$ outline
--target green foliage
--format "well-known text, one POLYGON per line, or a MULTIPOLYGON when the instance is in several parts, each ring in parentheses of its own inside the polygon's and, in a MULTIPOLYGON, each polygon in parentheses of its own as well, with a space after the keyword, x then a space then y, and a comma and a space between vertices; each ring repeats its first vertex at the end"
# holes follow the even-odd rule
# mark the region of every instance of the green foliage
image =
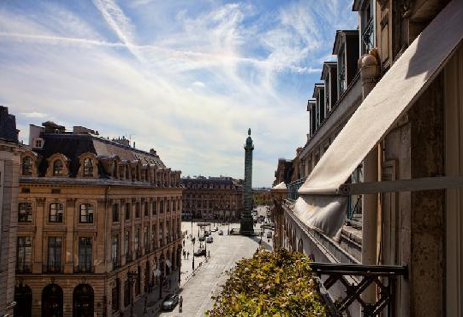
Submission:
POLYGON ((214 308, 205 315, 212 317, 249 317, 264 316, 285 317, 308 316, 326 317, 327 314, 309 265, 310 260, 303 254, 282 249, 275 252, 259 251, 250 259, 244 259, 237 263, 236 267, 229 273, 229 278, 223 287, 221 294, 215 300, 214 308))

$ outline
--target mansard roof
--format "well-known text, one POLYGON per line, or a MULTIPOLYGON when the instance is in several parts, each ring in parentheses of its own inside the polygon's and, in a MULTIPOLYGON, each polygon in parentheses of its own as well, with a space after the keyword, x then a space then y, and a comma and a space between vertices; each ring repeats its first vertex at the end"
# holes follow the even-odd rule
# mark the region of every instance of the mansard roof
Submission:
MULTIPOLYGON (((143 164, 148 164, 156 166, 159 168, 167 168, 157 154, 153 154, 127 146, 99 137, 87 134, 61 133, 41 133, 44 140, 43 148, 34 150, 43 158, 38 168, 40 176, 44 176, 48 165, 46 159, 57 153, 61 153, 71 160, 69 167, 71 177, 75 177, 77 173, 80 164, 79 160, 79 156, 84 153, 89 152, 94 154, 99 158, 118 157, 123 161, 129 161, 131 162, 139 160, 143 164)), ((104 171, 100 164, 98 165, 100 177, 105 177, 104 171)))

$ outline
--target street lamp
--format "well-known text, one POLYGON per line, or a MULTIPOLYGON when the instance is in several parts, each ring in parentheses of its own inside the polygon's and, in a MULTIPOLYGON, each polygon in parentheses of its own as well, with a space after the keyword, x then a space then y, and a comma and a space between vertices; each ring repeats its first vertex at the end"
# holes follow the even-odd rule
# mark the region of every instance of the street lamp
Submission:
POLYGON ((131 307, 130 316, 133 317, 134 295, 133 297, 133 293, 134 293, 133 287, 135 280, 138 276, 138 273, 136 272, 131 271, 127 273, 129 281, 129 282, 131 289, 131 307))
POLYGON ((195 268, 194 261, 195 257, 194 256, 194 249, 195 251, 194 247, 196 238, 194 236, 192 239, 193 247, 193 251, 192 258, 193 256, 192 263, 192 268, 193 272, 195 268))
POLYGON ((159 268, 155 270, 153 274, 154 274, 155 277, 159 277, 159 286, 160 284, 159 291, 159 299, 163 298, 162 297, 162 279, 161 275, 162 273, 159 269, 159 268))

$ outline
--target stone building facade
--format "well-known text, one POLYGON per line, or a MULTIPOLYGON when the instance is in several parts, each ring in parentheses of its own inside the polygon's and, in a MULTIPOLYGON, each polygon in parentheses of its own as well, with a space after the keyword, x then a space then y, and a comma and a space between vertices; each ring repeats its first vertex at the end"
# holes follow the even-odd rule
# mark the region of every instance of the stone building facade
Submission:
POLYGON ((244 198, 243 181, 234 179, 230 177, 207 177, 200 176, 196 178, 182 178, 181 183, 184 189, 183 194, 183 217, 187 219, 224 220, 231 221, 240 219, 240 214, 244 207, 244 198))
MULTIPOLYGON (((307 143, 300 155, 301 175, 307 178, 300 189, 288 181, 288 192, 296 193, 296 197, 290 195, 275 207, 281 217, 276 226, 283 234, 282 247, 307 253, 318 262, 371 265, 393 265, 406 267, 409 275, 400 277, 392 288, 393 303, 383 310, 383 314, 394 316, 462 316, 463 263, 461 238, 463 225, 462 218, 462 132, 463 28, 463 2, 426 0, 409 2, 395 1, 354 0, 353 9, 359 16, 359 30, 337 32, 333 52, 337 59, 337 102, 328 106, 326 95, 318 93, 309 102, 312 124, 307 143), (340 214, 322 219, 325 223, 349 220, 340 229, 340 235, 331 235, 316 225, 311 216, 316 207, 320 223, 321 214, 329 209, 324 207, 345 199, 349 201, 340 214), (321 178, 334 183, 340 174, 343 178, 336 190, 328 193, 319 187, 321 178), (385 130, 372 141, 371 148, 359 150, 369 137, 373 128, 383 125, 385 130), (354 44, 351 54, 358 52, 359 60, 349 58, 349 52, 344 50, 354 44), (386 124, 384 119, 400 106, 401 110, 386 124), (357 217, 352 217, 353 208, 358 202, 361 207, 357 217), (360 140, 348 135, 355 131, 357 137, 364 133, 365 139, 360 140), (359 120, 363 114, 370 110, 368 120, 359 120), (319 120, 318 111, 324 112, 324 120, 319 120), (352 42, 356 32, 357 44, 352 42), (341 188, 353 190, 341 192, 341 188)), ((367 288, 362 294, 362 301, 374 302, 381 293, 367 288)), ((335 286, 329 290, 333 298, 343 296, 344 288, 335 286)), ((351 305, 350 312, 356 315, 360 313, 360 305, 351 305)), ((336 66, 330 63, 330 68, 323 69, 322 80, 336 66)))
POLYGON ((8 108, 0 106, 0 204, 1 208, 0 221, 0 286, 0 316, 13 315, 15 279, 16 245, 17 215, 17 201, 19 186, 19 176, 20 156, 22 150, 18 143, 18 139, 16 127, 15 117, 8 113, 8 108))
POLYGON ((73 132, 66 132, 65 128, 48 121, 41 127, 31 126, 30 146, 21 156, 21 169, 18 215, 16 281, 15 299, 17 303, 15 316, 115 316, 165 278, 180 267, 182 191, 180 184, 180 172, 167 168, 154 150, 147 152, 131 147, 120 140, 110 141, 92 134, 90 130, 81 127, 73 132), (158 270, 163 278, 156 277, 158 270))

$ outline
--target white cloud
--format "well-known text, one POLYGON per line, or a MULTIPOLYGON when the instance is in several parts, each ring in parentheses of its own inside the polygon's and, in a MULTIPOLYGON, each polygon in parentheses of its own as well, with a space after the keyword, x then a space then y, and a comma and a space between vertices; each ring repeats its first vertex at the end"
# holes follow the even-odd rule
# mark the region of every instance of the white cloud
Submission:
MULTIPOLYGON (((93 0, 104 26, 108 28, 105 33, 99 24, 61 6, 48 5, 32 20, 19 13, 0 7, 0 72, 9 76, 0 76, 0 94, 3 104, 11 107, 10 113, 19 113, 19 125, 26 127, 28 123, 51 119, 68 126, 83 125, 97 130, 105 136, 133 135, 138 147, 143 149, 156 148, 167 165, 186 174, 243 176, 243 145, 248 127, 252 128, 255 145, 254 186, 271 185, 278 156, 294 157, 296 147, 304 144, 307 122, 305 103, 311 92, 310 82, 318 80, 321 65, 318 60, 327 54, 334 38, 334 29, 319 24, 317 10, 324 9, 344 10, 345 6, 332 1, 328 4, 293 2, 261 18, 253 5, 240 3, 223 5, 208 1, 208 11, 190 7, 172 17, 170 21, 177 24, 167 34, 158 29, 149 40, 140 41, 140 30, 147 28, 139 15, 148 14, 152 5, 161 10, 159 1, 140 0, 137 5, 130 4, 131 11, 111 0, 93 0), (36 22, 43 16, 50 16, 54 10, 58 12, 51 21, 36 22)), ((323 23, 334 23, 335 19, 327 10, 321 18, 323 23)))

